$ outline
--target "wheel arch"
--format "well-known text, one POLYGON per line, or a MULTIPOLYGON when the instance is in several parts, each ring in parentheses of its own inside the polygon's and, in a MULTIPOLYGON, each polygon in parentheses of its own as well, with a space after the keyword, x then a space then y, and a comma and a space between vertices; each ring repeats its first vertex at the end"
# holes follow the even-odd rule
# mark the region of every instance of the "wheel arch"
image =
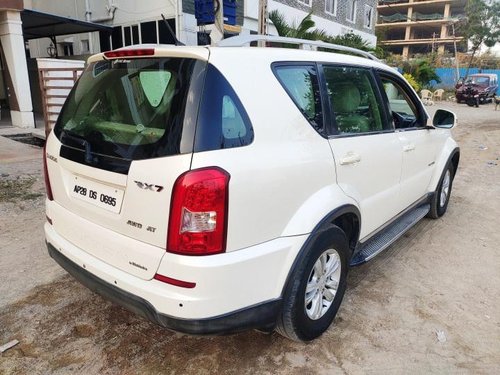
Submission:
POLYGON ((445 167, 449 163, 453 163, 454 171, 453 178, 457 171, 459 163, 460 157, 460 150, 456 143, 453 140, 453 143, 447 143, 442 152, 440 157, 436 161, 436 165, 433 176, 429 184, 428 191, 434 193, 440 181, 445 167))
POLYGON ((326 235, 328 231, 333 230, 337 228, 341 230, 345 233, 349 248, 352 255, 354 249, 359 239, 361 224, 361 215, 359 209, 355 206, 351 204, 345 204, 333 210, 320 220, 302 246, 290 268, 283 287, 281 295, 283 296, 290 282, 291 276, 298 265, 303 261, 309 250, 315 243, 319 236, 326 235))
POLYGON ((451 161, 453 165, 454 168, 453 173, 453 177, 455 176, 458 168, 460 157, 460 152, 458 148, 456 148, 454 153, 453 153, 451 157, 451 161))

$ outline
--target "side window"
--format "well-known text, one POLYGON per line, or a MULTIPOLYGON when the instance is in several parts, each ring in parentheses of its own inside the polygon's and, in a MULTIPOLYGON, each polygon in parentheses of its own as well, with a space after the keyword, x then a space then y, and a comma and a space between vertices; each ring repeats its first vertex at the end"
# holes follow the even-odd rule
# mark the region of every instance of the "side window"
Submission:
POLYGON ((195 140, 195 152, 238 147, 249 145, 253 140, 254 136, 253 129, 248 116, 244 108, 234 90, 224 76, 213 66, 209 64, 207 71, 198 119, 195 140))
POLYGON ((277 65, 274 70, 278 79, 288 94, 306 118, 316 130, 321 131, 323 127, 323 114, 321 104, 320 93, 316 70, 315 66, 311 65, 302 66, 296 65, 277 65))
POLYGON ((395 128, 399 129, 410 128, 418 126, 418 111, 416 106, 412 101, 407 93, 400 84, 393 79, 382 76, 381 81, 388 100, 388 107, 393 119, 395 128))
POLYGON ((375 82, 370 70, 360 68, 350 67, 325 66, 323 68, 327 90, 337 129, 339 134, 355 134, 382 131, 388 129, 384 121, 382 121, 380 101, 375 89, 375 82))

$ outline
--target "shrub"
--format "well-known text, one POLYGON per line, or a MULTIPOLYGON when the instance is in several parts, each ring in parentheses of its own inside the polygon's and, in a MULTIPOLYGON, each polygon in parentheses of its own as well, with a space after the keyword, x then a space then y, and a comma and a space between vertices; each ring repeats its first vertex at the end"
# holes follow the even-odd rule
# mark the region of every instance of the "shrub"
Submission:
POLYGON ((420 85, 415 79, 412 74, 408 73, 404 73, 403 75, 404 77, 413 88, 416 92, 420 91, 421 86, 420 85))

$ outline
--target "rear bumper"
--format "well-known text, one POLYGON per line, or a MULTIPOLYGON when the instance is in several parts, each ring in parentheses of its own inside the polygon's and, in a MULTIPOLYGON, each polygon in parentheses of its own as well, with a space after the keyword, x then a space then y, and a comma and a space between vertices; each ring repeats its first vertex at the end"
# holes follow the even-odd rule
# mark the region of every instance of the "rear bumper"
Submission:
POLYGON ((119 288, 102 280, 71 261, 49 243, 47 243, 48 251, 51 257, 63 268, 76 279, 91 290, 137 314, 142 316, 166 328, 189 334, 215 334, 230 333, 254 328, 273 327, 281 308, 281 299, 266 302, 237 311, 212 318, 200 319, 180 319, 160 313, 146 300, 119 288))

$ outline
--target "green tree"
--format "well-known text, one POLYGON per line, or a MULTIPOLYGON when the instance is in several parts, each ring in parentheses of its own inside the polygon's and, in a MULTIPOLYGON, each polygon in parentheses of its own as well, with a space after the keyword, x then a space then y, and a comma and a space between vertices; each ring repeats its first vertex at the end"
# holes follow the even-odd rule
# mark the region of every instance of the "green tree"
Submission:
POLYGON ((324 40, 328 38, 327 34, 324 30, 316 29, 315 27, 315 23, 312 19, 312 13, 310 13, 301 20, 299 24, 294 23, 290 24, 287 22, 283 14, 277 10, 274 10, 269 13, 269 18, 273 23, 279 35, 284 37, 297 38, 311 40, 324 40))
POLYGON ((429 60, 425 59, 421 59, 419 60, 408 61, 403 64, 403 72, 411 75, 421 88, 425 88, 429 86, 429 82, 433 80, 438 83, 442 82, 430 64, 429 60))
POLYGON ((315 28, 315 23, 312 19, 312 13, 310 13, 301 20, 299 24, 294 23, 290 24, 287 22, 283 14, 277 10, 274 10, 269 13, 269 18, 273 23, 277 31, 280 36, 287 37, 311 40, 320 40, 326 42, 359 49, 365 51, 376 52, 377 55, 382 54, 383 56, 383 52, 374 49, 369 46, 368 42, 358 35, 351 32, 337 36, 330 36, 323 30, 315 28))
POLYGON ((468 0, 465 10, 466 12, 466 22, 459 28, 462 33, 469 42, 471 46, 471 55, 465 76, 467 76, 475 55, 483 43, 486 47, 492 47, 500 41, 500 2, 497 0, 490 1, 480 0, 468 0))
POLYGON ((369 46, 368 42, 358 35, 353 33, 354 32, 350 32, 345 34, 333 37, 328 37, 328 42, 345 46, 355 48, 366 51, 372 51, 373 49, 369 46))

